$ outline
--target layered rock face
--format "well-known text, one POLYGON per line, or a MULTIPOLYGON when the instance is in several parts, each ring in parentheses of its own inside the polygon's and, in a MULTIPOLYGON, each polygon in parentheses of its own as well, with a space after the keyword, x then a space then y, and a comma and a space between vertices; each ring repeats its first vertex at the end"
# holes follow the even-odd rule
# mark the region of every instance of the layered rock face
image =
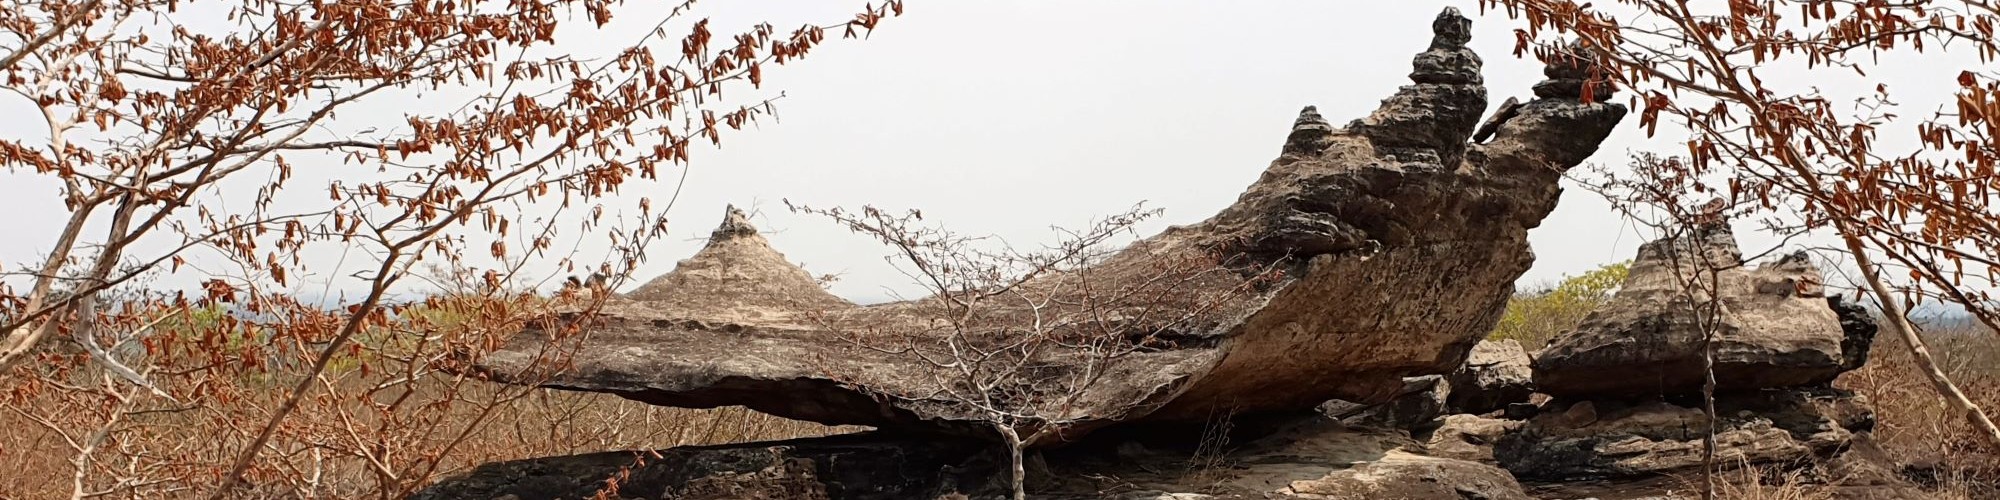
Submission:
POLYGON ((1539 391, 1566 398, 1625 397, 1698 394, 1703 384, 1702 340, 1706 332, 1713 332, 1714 369, 1719 393, 1823 384, 1862 364, 1875 330, 1862 311, 1857 313, 1825 295, 1819 270, 1800 252, 1754 268, 1745 266, 1733 235, 1725 224, 1714 224, 1686 236, 1653 241, 1641 247, 1626 282, 1609 303, 1590 314, 1575 331, 1553 340, 1534 361, 1534 379, 1539 391))
MULTIPOLYGON (((1089 270, 1091 282, 1146 282, 1172 263, 1210 259, 1231 271, 1228 276, 1188 282, 1209 313, 1108 364, 1063 352, 1035 355, 1039 380, 1062 380, 1089 371, 1094 381, 1057 403, 1035 398, 992 403, 1061 426, 1065 440, 1122 421, 1200 421, 1218 414, 1250 414, 1304 410, 1332 398, 1375 404, 1400 393, 1405 377, 1451 372, 1496 321, 1516 279, 1533 261, 1525 236, 1556 204, 1560 174, 1587 158, 1627 111, 1621 105, 1585 100, 1562 84, 1515 109, 1485 144, 1467 142, 1487 103, 1478 57, 1466 48, 1471 22, 1450 9, 1433 22, 1434 41, 1416 60, 1412 81, 1367 117, 1336 129, 1307 107, 1275 160, 1237 202, 1209 220, 1140 241, 1089 270)), ((503 349, 475 361, 476 370, 497 380, 566 389, 607 392, 655 404, 689 407, 739 405, 790 418, 916 431, 987 433, 981 412, 946 394, 961 392, 938 373, 937 363, 851 342, 853 331, 919 334, 935 327, 935 299, 860 308, 817 291, 745 224, 732 218, 704 251, 667 276, 609 304, 595 317, 576 315, 531 328, 503 349), (549 339, 588 332, 567 366, 552 372, 535 368, 549 339)), ((1024 286, 1034 290, 1080 289, 1084 272, 1049 275, 1024 286)), ((1041 389, 1038 380, 1023 380, 999 392, 1030 395, 1041 389)), ((1030 311, 997 308, 987 316, 1031 318, 1030 311)))

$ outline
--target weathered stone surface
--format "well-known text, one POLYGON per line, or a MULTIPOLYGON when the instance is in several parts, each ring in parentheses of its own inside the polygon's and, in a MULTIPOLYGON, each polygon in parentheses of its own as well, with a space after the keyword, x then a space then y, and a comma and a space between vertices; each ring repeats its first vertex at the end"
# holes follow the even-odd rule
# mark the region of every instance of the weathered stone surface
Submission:
MULTIPOLYGON (((1697 402, 1684 406, 1663 401, 1628 406, 1618 403, 1585 401, 1571 404, 1564 410, 1545 412, 1500 439, 1493 450, 1496 461, 1523 480, 1568 481, 1675 473, 1701 468, 1706 420, 1697 402)), ((1825 388, 1738 393, 1717 398, 1717 463, 1722 465, 1804 462, 1831 456, 1846 447, 1858 433, 1870 432, 1875 420, 1864 399, 1841 391, 1825 388)))
MULTIPOLYGON (((1758 470, 1737 470, 1727 463, 1716 478, 1723 490, 1717 498, 1807 498, 1833 500, 1923 500, 1951 496, 1928 491, 1895 473, 1895 464, 1864 434, 1856 434, 1848 446, 1832 457, 1813 461, 1765 464, 1758 470)), ((1699 497, 1699 471, 1673 475, 1660 475, 1551 482, 1523 481, 1532 496, 1546 500, 1690 500, 1699 497)))
POLYGON ((1526 349, 1515 339, 1484 340, 1475 345, 1464 364, 1448 378, 1450 390, 1446 405, 1449 412, 1481 414, 1505 409, 1511 404, 1528 402, 1535 391, 1532 378, 1531 359, 1526 349))
MULTIPOLYGON (((1401 432, 1349 427, 1327 417, 1309 416, 1284 419, 1269 432, 1260 432, 1241 444, 1227 443, 1228 453, 1211 458, 1209 467, 1191 467, 1187 449, 1149 449, 1110 456, 1051 458, 1057 469, 1077 475, 1102 478, 1099 484, 1124 485, 1155 491, 1198 492, 1222 499, 1391 499, 1408 500, 1446 498, 1526 499, 1525 493, 1510 473, 1497 467, 1474 462, 1421 455, 1422 446, 1401 432)), ((1044 452, 1053 454, 1076 453, 1071 447, 1044 452)))
MULTIPOLYGON (((1215 258, 1243 277, 1273 270, 1279 275, 1211 307, 1214 317, 1155 338, 1161 342, 1107 365, 1088 364, 1107 371, 1074 399, 1034 408, 1073 438, 1112 423, 1136 421, 1199 421, 1221 413, 1250 414, 1304 410, 1334 397, 1374 405, 1399 393, 1405 377, 1449 373, 1496 321, 1516 279, 1533 261, 1525 236, 1555 206, 1561 173, 1585 160, 1627 111, 1620 105, 1562 97, 1523 103, 1485 145, 1466 142, 1485 107, 1485 89, 1473 80, 1444 75, 1402 88, 1370 116, 1340 130, 1306 115, 1277 160, 1230 206, 1211 219, 1142 240, 1092 269, 1093 280, 1113 283, 1156 276, 1162 264, 1215 258)), ((921 332, 932 328, 924 313, 935 300, 857 307, 799 290, 803 273, 777 270, 709 280, 700 305, 652 299, 682 289, 676 274, 605 306, 604 315, 563 317, 531 328, 499 351, 474 361, 474 370, 501 381, 610 393, 656 404, 690 407, 737 405, 792 418, 924 431, 987 432, 977 413, 945 397, 935 367, 907 355, 857 347, 836 331, 921 332), (549 339, 583 339, 561 370, 539 369, 549 339)), ((1465 50, 1469 21, 1450 9, 1437 20, 1431 52, 1450 56, 1419 59, 1421 73, 1442 75, 1477 74, 1478 59, 1465 50)), ((1085 368, 1080 357, 1058 351, 1035 360, 1039 375, 1053 381, 1085 368)), ((745 243, 722 246, 767 262, 782 261, 760 240, 733 229, 722 233, 745 243)), ((1063 289, 1081 278, 1067 272, 1029 284, 1042 290, 1063 289)), ((1203 290, 1230 290, 1244 282, 1233 278, 1194 283, 1203 290)), ((1045 380, 1021 380, 1011 393, 1030 393, 1045 380)), ((999 309, 995 317, 1029 314, 999 309)))
POLYGON ((1347 425, 1399 429, 1429 428, 1435 419, 1447 411, 1447 398, 1453 389, 1444 377, 1436 375, 1406 378, 1399 394, 1387 402, 1374 405, 1358 404, 1336 399, 1323 403, 1319 408, 1322 413, 1347 425))
POLYGON ((1467 414, 1456 414, 1443 417, 1438 428, 1432 431, 1425 444, 1427 454, 1440 457, 1494 464, 1493 445, 1502 437, 1524 425, 1522 421, 1490 418, 1467 414))
POLYGON ((1296 481, 1279 492, 1289 498, 1310 499, 1429 499, 1472 498, 1498 500, 1526 500, 1530 498, 1508 472, 1492 466, 1468 461, 1417 455, 1397 450, 1378 460, 1329 474, 1322 478, 1296 481))
POLYGON ((1846 329, 1825 296, 1820 273, 1801 252, 1755 268, 1745 267, 1733 236, 1725 224, 1714 224, 1685 237, 1663 239, 1642 246, 1623 286, 1611 300, 1588 316, 1574 331, 1557 338, 1534 359, 1533 376, 1538 391, 1572 399, 1601 397, 1636 397, 1698 393, 1703 383, 1701 342, 1706 328, 1695 308, 1708 308, 1707 285, 1690 288, 1693 279, 1709 280, 1704 269, 1715 266, 1720 313, 1714 324, 1714 370, 1720 392, 1823 384, 1860 363, 1873 331, 1854 322, 1846 329))

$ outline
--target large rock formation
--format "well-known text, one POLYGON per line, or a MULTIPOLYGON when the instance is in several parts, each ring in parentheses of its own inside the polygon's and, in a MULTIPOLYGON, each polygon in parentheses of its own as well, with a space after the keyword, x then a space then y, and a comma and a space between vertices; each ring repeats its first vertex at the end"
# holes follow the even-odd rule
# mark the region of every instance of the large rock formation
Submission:
MULTIPOLYGON (((1517 108, 1485 145, 1467 142, 1486 105, 1479 58, 1465 47, 1471 22, 1448 8, 1434 23, 1434 41, 1416 60, 1412 80, 1372 114, 1341 129, 1330 126, 1310 107, 1302 113, 1279 156, 1234 204, 1208 220, 1140 241, 1088 271, 1050 274, 1022 287, 1059 296, 1052 305, 1086 300, 1072 291, 1089 287, 1138 288, 1180 263, 1210 261, 1229 271, 1186 280, 1189 295, 1212 303, 1120 304, 1118 314, 1100 316, 1099 329, 1137 338, 1129 353, 1111 362, 1061 350, 1035 354, 1032 376, 983 385, 978 394, 1005 395, 980 405, 966 405, 967 381, 956 380, 917 339, 936 331, 949 301, 930 299, 861 308, 798 290, 801 274, 778 269, 729 275, 731 279, 697 279, 698 263, 744 260, 767 264, 781 260, 744 225, 728 223, 704 255, 592 317, 577 314, 531 328, 503 349, 475 361, 476 370, 502 381, 608 393, 657 404, 690 407, 741 405, 772 414, 821 422, 913 430, 984 432, 991 411, 1038 415, 1022 424, 1053 423, 1063 428, 1036 443, 1077 437, 1094 428, 1125 421, 1195 421, 1223 414, 1250 414, 1306 409, 1332 398, 1375 404, 1398 394, 1405 377, 1451 372, 1496 321, 1516 279, 1533 261, 1525 236, 1556 204, 1562 172, 1585 160, 1627 111, 1620 104, 1579 100, 1581 90, 1558 84, 1517 108), (1161 332, 1144 323, 1144 310, 1208 310, 1161 332), (547 340, 588 332, 574 356, 545 355, 547 340), (910 350, 867 345, 868 336, 904 339, 910 350), (571 360, 558 371, 536 369, 537 362, 554 356, 571 360), (1090 380, 1051 397, 1049 386, 1063 380, 1090 380)), ((979 316, 1030 324, 1043 312, 999 305, 979 316)), ((965 338, 1004 341, 1006 328, 994 327, 965 338)))
POLYGON ((1875 329, 1862 312, 1837 313, 1821 284, 1821 272, 1800 252, 1754 268, 1746 267, 1729 226, 1717 223, 1683 236, 1643 244, 1620 291, 1606 304, 1590 314, 1574 331, 1554 339, 1534 360, 1534 380, 1539 391, 1565 398, 1634 397, 1699 393, 1703 384, 1702 338, 1712 330, 1717 391, 1726 392, 1823 384, 1845 371, 1860 366, 1875 329))

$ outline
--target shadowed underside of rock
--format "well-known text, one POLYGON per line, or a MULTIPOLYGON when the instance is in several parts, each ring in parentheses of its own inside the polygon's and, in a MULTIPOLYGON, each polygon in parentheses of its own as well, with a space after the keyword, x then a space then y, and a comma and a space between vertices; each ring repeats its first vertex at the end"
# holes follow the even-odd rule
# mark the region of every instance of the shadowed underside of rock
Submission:
MULTIPOLYGON (((594 498, 616 479, 616 498, 668 498, 680 500, 843 500, 962 499, 995 500, 1007 497, 1007 457, 995 442, 894 436, 878 432, 784 441, 540 458, 487 464, 445 480, 414 496, 412 500, 507 498, 537 500, 594 498)), ((1290 420, 1265 435, 1253 437, 1212 459, 1231 465, 1209 469, 1191 468, 1186 440, 1139 440, 1099 433, 1080 445, 1040 452, 1038 464, 1028 471, 1029 498, 1041 500, 1164 499, 1349 499, 1428 500, 1446 498, 1528 500, 1519 483, 1506 471, 1493 465, 1415 454, 1421 446, 1400 433, 1346 428, 1322 417, 1290 420)))
MULTIPOLYGON (((1434 24, 1435 40, 1417 59, 1412 81, 1367 117, 1336 129, 1307 107, 1275 160, 1234 204, 1208 220, 1140 241, 1092 269, 1092 276, 1144 278, 1163 262, 1210 254, 1243 273, 1276 268, 1283 277, 1215 307, 1217 319, 1177 333, 1175 343, 1120 359, 1073 401, 1040 411, 1076 434, 1116 422, 1198 420, 1218 415, 1306 409, 1333 397, 1377 403, 1395 394, 1407 376, 1450 372, 1496 321, 1515 280, 1533 261, 1525 236, 1556 204, 1560 174, 1587 158, 1626 112, 1620 105, 1585 101, 1562 85, 1517 108, 1485 145, 1467 142, 1488 103, 1479 75, 1480 59, 1466 47, 1471 22, 1449 8, 1434 24)), ((581 330, 589 333, 569 368, 549 378, 522 376, 549 330, 535 327, 476 366, 498 380, 610 393, 657 404, 690 407, 742 405, 777 415, 829 423, 946 431, 972 426, 978 416, 938 394, 943 384, 932 367, 910 357, 861 347, 828 332, 832 325, 865 325, 870 329, 921 329, 926 300, 861 308, 805 293, 791 310, 762 314, 715 310, 768 299, 760 292, 790 273, 757 273, 701 294, 716 307, 645 300, 669 293, 689 270, 681 269, 617 301, 581 330)), ((724 261, 751 254, 768 263, 776 255, 761 238, 746 239, 735 229, 717 232, 749 244, 712 245, 693 261, 724 261)), ((1082 358, 1057 353, 1038 361, 1054 372, 1077 369, 1082 358)))

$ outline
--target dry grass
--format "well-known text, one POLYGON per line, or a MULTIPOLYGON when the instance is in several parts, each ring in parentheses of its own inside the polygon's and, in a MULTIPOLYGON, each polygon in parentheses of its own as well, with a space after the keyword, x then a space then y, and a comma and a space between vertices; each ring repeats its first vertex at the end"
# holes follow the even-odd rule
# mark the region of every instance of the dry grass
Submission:
MULTIPOLYGON (((534 389, 518 399, 486 409, 482 404, 462 404, 449 407, 436 426, 418 426, 423 432, 382 433, 384 419, 424 417, 413 413, 378 415, 369 421, 300 421, 271 444, 264 460, 298 471, 310 486, 272 479, 248 496, 259 498, 381 496, 385 479, 378 474, 415 473, 407 470, 379 471, 366 448, 374 447, 412 456, 450 447, 451 453, 442 456, 430 478, 447 476, 485 462, 602 451, 741 442, 821 435, 848 430, 779 418, 739 408, 696 410, 657 407, 608 395, 534 389), (348 442, 321 442, 328 435, 349 434, 339 428, 355 429, 348 442), (475 429, 452 423, 482 421, 475 429)), ((221 416, 234 413, 230 407, 187 412, 163 412, 132 416, 95 460, 124 465, 134 476, 169 481, 165 484, 133 489, 108 498, 186 498, 204 493, 208 468, 240 448, 245 428, 221 416)), ((74 403, 48 395, 18 402, 0 417, 0 471, 0 499, 71 498, 74 454, 55 429, 37 422, 59 412, 74 411, 74 403)), ((241 399, 244 411, 269 407, 275 392, 241 399)), ((496 393, 505 389, 477 387, 461 391, 496 393)), ((115 473, 93 467, 93 477, 115 473)), ((395 479, 425 481, 421 478, 403 477, 395 479)), ((468 401, 481 395, 462 395, 468 401)))
MULTIPOLYGON (((774 417, 738 408, 691 410, 657 407, 612 396, 493 384, 454 370, 454 352, 482 352, 547 308, 544 300, 498 301, 453 299, 404 310, 399 319, 379 321, 312 380, 309 392, 272 433, 246 472, 240 498, 400 498, 436 480, 487 462, 557 455, 792 438, 851 431, 774 417)), ((59 498, 150 499, 204 497, 214 490, 298 382, 308 376, 320 317, 305 314, 285 322, 250 323, 198 312, 179 312, 156 333, 121 354, 162 392, 153 392, 115 376, 79 351, 54 348, 0 378, 0 478, 0 500, 59 498)), ((546 351, 546 366, 560 365, 574 342, 558 342, 546 351)))
MULTIPOLYGON (((1875 438, 1897 463, 1912 464, 1915 480, 1942 491, 1990 491, 2000 484, 2000 455, 1978 440, 1962 416, 1943 403, 1919 371, 1899 339, 1886 335, 1878 337, 1867 366, 1843 376, 1837 384, 1867 397, 1874 406, 1878 420, 1875 438)), ((1934 327, 1926 336, 1941 365, 1968 396, 1990 414, 2000 409, 2000 335, 1964 324, 1934 327)))

